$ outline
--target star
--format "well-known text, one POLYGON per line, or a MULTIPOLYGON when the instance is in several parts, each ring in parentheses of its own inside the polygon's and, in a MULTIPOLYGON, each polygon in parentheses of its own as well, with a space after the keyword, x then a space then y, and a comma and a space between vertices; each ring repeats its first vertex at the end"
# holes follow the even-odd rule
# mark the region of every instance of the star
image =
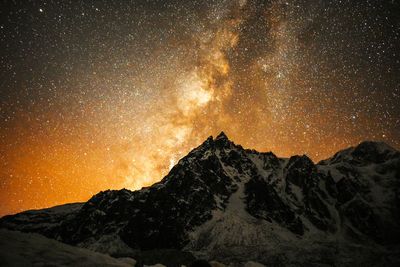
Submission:
POLYGON ((324 159, 341 149, 359 144, 363 140, 382 139, 393 147, 400 148, 400 75, 398 1, 282 1, 234 0, 96 1, 95 5, 82 1, 55 1, 38 2, 22 1, 1 6, 2 20, 0 27, 1 96, 0 109, 0 175, 4 178, 0 185, 0 214, 9 214, 23 209, 40 208, 67 202, 85 201, 95 192, 108 189, 137 189, 161 180, 177 161, 210 136, 223 131, 238 144, 261 151, 271 151, 281 157, 306 154, 315 161, 324 159))

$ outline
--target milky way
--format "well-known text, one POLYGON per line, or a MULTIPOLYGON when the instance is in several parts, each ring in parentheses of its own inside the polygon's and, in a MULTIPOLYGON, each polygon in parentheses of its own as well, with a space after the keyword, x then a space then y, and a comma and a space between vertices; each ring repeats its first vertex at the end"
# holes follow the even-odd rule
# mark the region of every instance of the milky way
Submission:
POLYGON ((100 190, 126 188, 137 189, 160 180, 179 159, 209 136, 218 134, 222 129, 235 142, 260 151, 272 151, 279 156, 285 157, 296 154, 307 154, 315 161, 331 156, 337 150, 356 145, 363 140, 382 140, 395 147, 400 148, 400 4, 395 1, 222 1, 16 1, 3 1, 0 10, 1 65, 0 148, 0 215, 31 208, 40 208, 67 202, 84 201, 100 190))

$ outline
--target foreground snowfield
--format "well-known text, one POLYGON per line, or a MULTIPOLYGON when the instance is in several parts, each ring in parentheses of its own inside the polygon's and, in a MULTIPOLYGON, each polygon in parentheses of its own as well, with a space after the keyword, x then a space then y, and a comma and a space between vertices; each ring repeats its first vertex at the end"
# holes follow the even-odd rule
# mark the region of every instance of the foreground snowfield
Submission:
MULTIPOLYGON (((94 266, 101 266, 106 267, 110 266, 119 267, 136 266, 136 260, 129 258, 121 258, 117 259, 110 256, 82 248, 71 246, 45 237, 39 234, 27 233, 0 229, 0 266, 77 266, 83 266, 87 267, 94 266)), ((264 265, 251 261, 244 264, 245 267, 263 267, 264 265)), ((216 262, 211 262, 212 267, 226 267, 226 265, 216 262)), ((166 267, 160 263, 155 265, 143 265, 146 267, 166 267)))
MULTIPOLYGON (((135 266, 136 261, 130 258, 121 258, 117 259, 104 254, 99 253, 86 249, 72 246, 50 239, 38 234, 24 233, 0 229, 0 266, 107 266, 117 266, 115 267, 135 266)), ((359 262, 366 266, 400 266, 400 262, 394 260, 400 251, 395 251, 383 253, 378 251, 370 250, 371 258, 363 258, 366 254, 364 248, 347 246, 337 250, 338 255, 335 256, 342 259, 335 262, 340 266, 354 266, 349 262, 355 262, 349 258, 354 258, 354 254, 358 254, 359 262), (372 260, 374 254, 386 255, 376 261, 372 260)), ((300 249, 297 255, 291 255, 289 250, 286 256, 282 254, 283 249, 280 247, 274 248, 281 252, 281 257, 291 258, 291 260, 283 261, 284 265, 270 265, 273 266, 309 266, 302 264, 305 262, 303 253, 306 254, 307 250, 313 250, 317 252, 311 243, 308 248, 304 247, 300 249)), ((265 265, 250 261, 239 266, 248 267, 261 267, 265 265)), ((240 265, 226 265, 215 261, 210 263, 214 267, 238 266, 240 265)), ((314 261, 305 260, 311 262, 316 266, 337 266, 335 265, 327 265, 321 262, 320 264, 314 261)), ((326 249, 324 257, 331 258, 335 257, 326 249)), ((271 256, 277 256, 276 251, 266 251, 266 254, 271 254, 271 256)), ((165 265, 158 264, 153 266, 161 267, 165 265)), ((319 254, 324 254, 321 250, 319 254)), ((316 255, 317 258, 322 255, 316 255)))
POLYGON ((45 237, 38 234, 23 233, 19 232, 0 229, 0 266, 106 266, 126 267, 135 265, 135 260, 128 258, 116 259, 104 254, 102 254, 81 248, 73 247, 45 237))

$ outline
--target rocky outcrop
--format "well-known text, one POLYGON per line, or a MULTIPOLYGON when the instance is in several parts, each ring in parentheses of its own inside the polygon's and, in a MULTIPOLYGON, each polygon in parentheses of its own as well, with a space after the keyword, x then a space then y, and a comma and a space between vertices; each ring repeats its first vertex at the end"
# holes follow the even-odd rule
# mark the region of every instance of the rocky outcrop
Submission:
POLYGON ((216 139, 211 137, 179 161, 161 181, 149 187, 133 192, 125 189, 100 192, 84 204, 78 204, 68 212, 51 212, 44 210, 3 217, 0 221, 1 227, 28 232, 37 232, 70 244, 97 249, 112 240, 114 247, 136 250, 168 249, 201 251, 207 255, 222 255, 225 250, 232 254, 245 251, 254 256, 254 260, 265 258, 264 250, 272 243, 275 249, 285 244, 291 249, 297 249, 301 242, 318 243, 330 238, 353 244, 364 242, 389 246, 400 244, 400 153, 384 143, 364 142, 358 146, 338 152, 331 158, 315 164, 306 156, 294 156, 288 159, 279 158, 270 152, 266 153, 245 149, 229 140, 223 132, 216 139))

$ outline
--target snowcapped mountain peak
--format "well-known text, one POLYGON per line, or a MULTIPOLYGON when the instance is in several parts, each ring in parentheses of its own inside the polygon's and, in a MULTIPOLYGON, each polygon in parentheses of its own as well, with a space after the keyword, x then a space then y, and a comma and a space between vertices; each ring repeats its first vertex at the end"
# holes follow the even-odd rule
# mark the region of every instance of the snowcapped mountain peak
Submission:
POLYGON ((333 164, 347 162, 357 165, 363 164, 382 163, 388 160, 394 159, 400 157, 400 152, 394 148, 387 144, 383 142, 371 141, 364 141, 355 147, 351 147, 340 151, 336 153, 333 157, 323 160, 319 163, 320 165, 333 164))
POLYGON ((400 198, 398 189, 400 185, 400 153, 384 143, 364 142, 356 147, 340 151, 331 158, 316 164, 305 155, 279 158, 271 152, 263 153, 243 148, 229 140, 222 131, 215 139, 210 137, 180 160, 160 182, 137 191, 115 190, 101 192, 69 213, 50 212, 22 213, 0 219, 0 226, 16 230, 40 233, 67 243, 115 254, 131 249, 184 249, 215 259, 223 259, 225 255, 247 256, 252 255, 252 260, 262 260, 275 248, 279 247, 290 250, 294 244, 318 244, 330 252, 332 247, 328 240, 341 240, 345 242, 363 242, 385 244, 392 244, 400 241, 400 198), (40 226, 31 222, 40 218, 40 226))
POLYGON ((381 162, 385 160, 389 157, 391 157, 395 155, 398 155, 398 151, 397 151, 386 143, 382 142, 365 141, 361 143, 360 143, 351 153, 353 157, 362 160, 372 162, 381 162))
POLYGON ((214 143, 216 147, 216 148, 221 150, 224 149, 231 149, 235 147, 237 147, 226 135, 224 132, 222 132, 214 139, 214 143))
POLYGON ((217 135, 218 136, 214 139, 217 140, 224 139, 225 140, 229 140, 229 139, 226 134, 222 131, 217 135))
POLYGON ((394 152, 397 150, 395 149, 386 143, 381 141, 364 141, 360 143, 356 148, 368 147, 372 148, 372 147, 378 151, 382 152, 385 151, 389 151, 394 152))

